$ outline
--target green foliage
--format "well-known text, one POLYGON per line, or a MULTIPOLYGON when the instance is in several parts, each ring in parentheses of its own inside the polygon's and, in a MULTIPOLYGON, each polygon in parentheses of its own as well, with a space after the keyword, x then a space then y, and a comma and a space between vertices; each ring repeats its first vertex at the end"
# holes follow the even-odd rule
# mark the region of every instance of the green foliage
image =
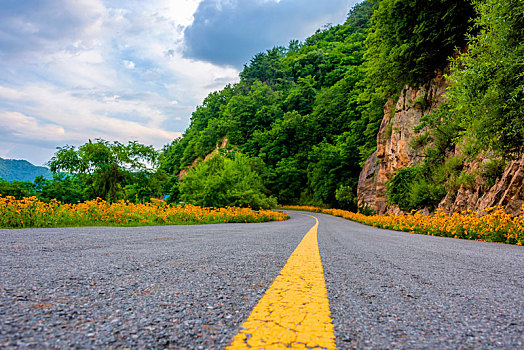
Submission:
MULTIPOLYGON (((325 141, 316 146, 314 146, 309 155, 308 178, 309 187, 312 193, 313 205, 320 205, 325 204, 332 205, 341 204, 336 197, 336 191, 342 186, 350 186, 356 190, 357 179, 360 169, 354 165, 358 164, 358 152, 356 142, 356 135, 348 133, 339 136, 335 144, 331 144, 325 141)), ((353 196, 357 195, 355 190, 353 196)))
POLYGON ((386 192, 388 200, 391 204, 396 204, 403 210, 409 211, 415 208, 410 200, 410 190, 412 186, 415 182, 419 176, 419 168, 413 167, 406 167, 398 170, 394 175, 392 179, 387 182, 386 187, 386 192))
POLYGON ((371 208, 368 204, 365 204, 361 207, 359 207, 358 212, 359 213, 366 216, 372 216, 376 215, 376 211, 371 208))
POLYGON ((503 175, 506 163, 503 159, 492 159, 483 163, 481 169, 481 175, 485 182, 487 187, 489 188, 495 185, 497 179, 499 179, 503 175))
POLYGON ((505 157, 510 157, 524 150, 524 3, 519 0, 484 0, 474 2, 479 15, 475 21, 475 28, 478 33, 469 37, 468 50, 454 60, 449 78, 453 82, 448 93, 451 108, 449 117, 455 120, 457 126, 474 134, 485 145, 490 146, 505 157))
POLYGON ((444 68, 447 64, 448 57, 451 56, 456 47, 464 47, 466 33, 470 24, 468 20, 474 16, 473 7, 469 0, 381 0, 372 18, 373 25, 370 33, 366 40, 367 49, 366 54, 367 59, 366 68, 369 74, 369 79, 368 83, 376 88, 380 96, 385 97, 397 93, 404 85, 417 86, 423 84, 434 75, 435 70, 444 68))
POLYGON ((88 199, 88 194, 84 183, 81 179, 81 177, 75 174, 55 173, 52 180, 48 180, 41 176, 36 178, 34 181, 34 188, 39 199, 48 203, 51 199, 55 199, 63 203, 76 203, 84 201, 88 199))
POLYGON ((424 208, 428 208, 431 210, 435 209, 436 205, 443 199, 447 192, 444 186, 437 184, 422 177, 413 183, 409 191, 409 205, 403 210, 412 210, 424 208))
POLYGON ((181 181, 179 188, 181 200, 192 204, 207 207, 220 207, 231 206, 250 207, 254 209, 275 207, 277 204, 275 199, 267 196, 260 174, 261 164, 255 159, 251 159, 241 154, 235 153, 229 158, 218 154, 206 161, 202 162, 190 170, 181 181))
POLYGON ((418 135, 415 135, 410 142, 410 147, 413 149, 423 149, 428 145, 431 140, 430 132, 426 131, 418 135))
POLYGON ((146 146, 133 141, 125 145, 118 142, 111 143, 97 138, 95 143, 91 141, 77 148, 73 146, 60 147, 48 164, 53 173, 66 172, 74 175, 85 185, 88 199, 99 197, 110 201, 114 201, 125 198, 126 193, 124 189, 126 182, 141 181, 150 174, 154 173, 159 154, 152 146, 146 146))
POLYGON ((0 179, 0 194, 5 197, 6 196, 12 196, 18 199, 22 199, 23 197, 27 197, 35 195, 35 191, 31 182, 19 181, 14 181, 10 182, 0 179))
POLYGON ((338 207, 341 209, 353 211, 357 208, 357 197, 356 197, 353 189, 349 186, 342 185, 336 190, 335 197, 338 203, 338 207))
POLYGON ((390 204, 397 204, 401 210, 410 211, 427 207, 433 209, 442 199, 446 193, 444 186, 438 184, 426 177, 426 173, 423 167, 419 166, 417 167, 407 167, 399 169, 394 175, 392 179, 386 183, 386 193, 390 204))
MULTIPOLYGON (((150 172, 144 171, 131 173, 128 178, 127 183, 123 188, 125 194, 124 198, 132 202, 139 203, 149 202, 151 198, 157 197, 161 197, 164 193, 169 192, 164 190, 164 188, 169 179, 168 173, 159 168, 156 172, 150 172)), ((176 200, 176 193, 174 197, 176 200)))

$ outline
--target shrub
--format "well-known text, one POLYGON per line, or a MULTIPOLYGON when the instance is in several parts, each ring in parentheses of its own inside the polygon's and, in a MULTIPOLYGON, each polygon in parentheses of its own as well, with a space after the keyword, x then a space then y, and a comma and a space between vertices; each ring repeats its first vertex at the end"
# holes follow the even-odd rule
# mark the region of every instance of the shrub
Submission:
POLYGON ((345 186, 341 185, 336 191, 336 195, 335 196, 341 208, 345 210, 355 210, 357 207, 357 199, 350 186, 345 186))
POLYGON ((445 187, 440 185, 428 182, 424 179, 420 179, 412 184, 409 191, 409 206, 404 210, 411 210, 423 208, 427 207, 433 210, 446 194, 445 187))
POLYGON ((229 158, 219 154, 206 161, 202 162, 190 170, 181 181, 179 187, 180 195, 180 199, 184 202, 206 207, 224 207, 229 206, 250 207, 254 209, 275 207, 277 203, 275 198, 269 197, 265 194, 266 190, 264 186, 258 170, 261 166, 257 161, 239 153, 235 153, 229 158))
POLYGON ((386 182, 386 192, 389 204, 397 204, 401 210, 410 211, 426 207, 433 209, 442 199, 446 194, 445 187, 430 180, 425 177, 427 171, 421 166, 415 167, 406 167, 398 170, 390 181, 386 182))
POLYGON ((485 180, 487 188, 490 188, 495 185, 496 180, 502 176, 506 165, 506 162, 502 159, 492 159, 482 164, 481 171, 481 177, 485 180))
POLYGON ((398 205, 402 210, 406 210, 408 211, 414 209, 411 201, 409 192, 412 185, 418 177, 419 167, 406 167, 400 169, 394 174, 393 178, 386 183, 386 193, 389 203, 398 205))

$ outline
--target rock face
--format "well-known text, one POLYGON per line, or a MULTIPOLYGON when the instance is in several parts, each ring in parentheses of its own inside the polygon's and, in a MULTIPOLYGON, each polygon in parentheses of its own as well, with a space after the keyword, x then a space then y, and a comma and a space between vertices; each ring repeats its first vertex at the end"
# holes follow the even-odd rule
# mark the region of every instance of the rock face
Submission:
MULTIPOLYGON (((398 169, 419 164, 422 160, 420 149, 413 148, 413 140, 415 136, 414 127, 418 125, 422 117, 440 106, 444 99, 443 95, 449 83, 439 75, 426 86, 418 88, 405 87, 395 105, 391 100, 384 106, 384 117, 377 136, 377 149, 365 163, 359 177, 358 190, 358 201, 359 207, 368 206, 379 214, 400 212, 399 207, 388 205, 386 195, 386 184, 398 169)), ((482 214, 483 210, 495 206, 501 206, 505 207, 506 212, 512 215, 519 215, 524 201, 524 155, 517 159, 507 164, 501 177, 496 180, 494 186, 488 187, 480 174, 483 166, 491 157, 485 154, 464 164, 465 173, 476 176, 473 184, 460 186, 457 191, 448 193, 440 203, 438 207, 447 212, 459 212, 467 210, 471 210, 482 214)), ((464 156, 459 144, 449 156, 464 156)))
POLYGON ((359 207, 368 206, 376 211, 376 189, 377 177, 379 166, 375 151, 365 163, 361 172, 359 176, 358 187, 358 203, 359 207))
POLYGON ((477 207, 479 211, 492 206, 505 206, 506 212, 515 216, 520 214, 522 206, 524 203, 524 155, 519 159, 511 162, 506 168, 503 175, 493 187, 481 198, 477 207))
POLYGON ((410 143, 415 135, 414 127, 418 125, 422 117, 438 107, 443 101, 443 94, 448 84, 441 73, 425 86, 417 88, 405 87, 395 105, 391 100, 384 107, 384 117, 377 136, 377 150, 366 162, 360 175, 358 187, 358 200, 359 206, 368 206, 379 214, 383 214, 387 212, 398 212, 398 208, 388 206, 386 196, 386 182, 392 178, 396 170, 418 163, 422 160, 417 149, 413 149, 410 143))
MULTIPOLYGON (((447 212, 458 212, 466 210, 471 210, 481 214, 485 209, 496 206, 503 206, 508 214, 515 216, 520 215, 522 206, 524 203, 524 155, 518 159, 511 162, 506 166, 502 175, 491 188, 483 191, 485 185, 481 177, 477 175, 475 185, 471 187, 461 186, 456 193, 448 193, 438 206, 447 212)), ((487 159, 479 158, 468 165, 468 172, 473 173, 480 168, 480 164, 487 159)))

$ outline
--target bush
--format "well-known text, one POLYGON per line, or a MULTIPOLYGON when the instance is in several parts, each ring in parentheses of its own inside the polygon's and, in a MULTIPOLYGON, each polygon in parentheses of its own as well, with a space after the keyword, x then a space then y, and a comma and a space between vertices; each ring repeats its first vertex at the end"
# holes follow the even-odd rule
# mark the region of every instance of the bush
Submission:
POLYGON ((32 182, 16 181, 9 182, 0 178, 0 195, 7 196, 11 196, 17 198, 15 199, 20 199, 34 195, 34 190, 32 182))
POLYGON ((386 192, 389 204, 397 204, 401 210, 410 211, 427 207, 433 210, 446 194, 445 187, 427 179, 424 175, 428 172, 421 166, 417 167, 407 167, 399 169, 395 174, 391 180, 386 183, 386 192))
POLYGON ((415 209, 412 204, 409 192, 412 185, 418 177, 419 167, 406 167, 400 169, 394 174, 393 178, 386 183, 386 193, 389 203, 398 205, 402 210, 410 210, 415 209))
POLYGON ((268 197, 259 172, 260 162, 239 153, 235 153, 229 158, 219 154, 206 161, 202 162, 190 170, 180 182, 179 188, 180 194, 180 199, 184 202, 206 207, 222 207, 231 206, 250 207, 255 209, 276 207, 277 203, 275 197, 268 197))
POLYGON ((434 209, 446 194, 445 187, 437 184, 427 182, 425 179, 420 179, 412 184, 410 188, 409 193, 410 206, 403 210, 410 210, 423 208, 428 207, 426 208, 434 209))
POLYGON ((481 173, 482 178, 484 179, 488 188, 490 188, 495 185, 496 180, 503 175, 506 163, 503 159, 493 159, 486 162, 482 164, 481 173))
POLYGON ((335 196, 341 209, 348 210, 355 210, 357 207, 357 198, 353 192, 353 191, 350 186, 345 186, 341 185, 336 191, 336 192, 335 196))

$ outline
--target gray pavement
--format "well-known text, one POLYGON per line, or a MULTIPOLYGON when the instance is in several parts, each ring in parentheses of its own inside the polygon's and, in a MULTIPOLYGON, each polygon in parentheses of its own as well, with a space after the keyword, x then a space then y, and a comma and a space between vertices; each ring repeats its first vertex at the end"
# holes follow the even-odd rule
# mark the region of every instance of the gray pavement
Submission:
MULTIPOLYGON (((139 348, 222 349, 228 344, 314 221, 311 217, 292 214, 290 220, 276 223, 122 228, 81 228, 0 230, 0 348, 139 348)), ((524 248, 520 247, 407 234, 371 228, 327 215, 313 214, 319 218, 319 243, 335 330, 339 349, 364 348, 524 348, 524 248)))
POLYGON ((372 228, 331 216, 319 214, 319 243, 338 348, 380 349, 524 349, 524 247, 412 234, 372 228))

